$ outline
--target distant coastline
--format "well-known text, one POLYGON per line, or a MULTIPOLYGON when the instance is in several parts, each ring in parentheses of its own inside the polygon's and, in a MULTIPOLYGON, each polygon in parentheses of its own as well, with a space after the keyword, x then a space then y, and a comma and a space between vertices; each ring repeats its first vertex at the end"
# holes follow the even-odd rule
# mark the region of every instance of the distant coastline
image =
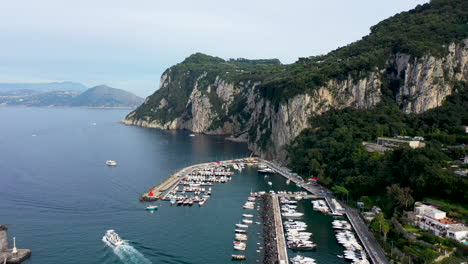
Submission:
POLYGON ((19 105, 6 105, 0 104, 0 107, 5 107, 15 108, 13 107, 20 108, 73 108, 100 109, 134 109, 138 107, 138 106, 119 107, 115 107, 97 106, 39 106, 19 105))

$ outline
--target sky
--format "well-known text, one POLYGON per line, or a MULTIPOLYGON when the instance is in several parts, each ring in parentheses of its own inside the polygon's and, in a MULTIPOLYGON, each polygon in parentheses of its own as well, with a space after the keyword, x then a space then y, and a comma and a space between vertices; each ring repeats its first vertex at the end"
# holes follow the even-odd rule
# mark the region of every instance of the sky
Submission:
POLYGON ((246 58, 250 59, 277 58, 283 63, 293 63, 297 58, 323 54, 357 40, 368 34, 371 26, 399 12, 411 9, 428 0, 395 0, 391 1, 377 0, 241 0, 231 1, 209 0, 164 0, 82 0, 78 1, 62 0, 0 0, 0 82, 28 82, 73 81, 80 82, 90 87, 103 84, 127 90, 143 97, 150 96, 159 86, 159 78, 165 69, 180 62, 191 54, 199 52, 223 58, 246 58))

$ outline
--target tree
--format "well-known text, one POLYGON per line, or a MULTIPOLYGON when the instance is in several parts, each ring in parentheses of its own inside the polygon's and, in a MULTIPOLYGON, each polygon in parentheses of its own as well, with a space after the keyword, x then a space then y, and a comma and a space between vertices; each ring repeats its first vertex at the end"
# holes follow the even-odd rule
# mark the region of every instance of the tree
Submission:
POLYGON ((336 193, 339 193, 341 195, 342 199, 346 195, 348 201, 348 198, 349 192, 344 186, 336 185, 332 187, 332 191, 336 193))
POLYGON ((421 256, 420 256, 424 261, 424 263, 432 263, 433 260, 437 257, 438 253, 432 249, 428 248, 426 249, 425 249, 421 252, 421 256))
POLYGON ((401 210, 406 209, 415 202, 411 194, 411 189, 408 187, 401 188, 400 186, 396 184, 391 184, 393 185, 387 187, 387 195, 390 200, 390 208, 392 208, 394 213, 401 210))

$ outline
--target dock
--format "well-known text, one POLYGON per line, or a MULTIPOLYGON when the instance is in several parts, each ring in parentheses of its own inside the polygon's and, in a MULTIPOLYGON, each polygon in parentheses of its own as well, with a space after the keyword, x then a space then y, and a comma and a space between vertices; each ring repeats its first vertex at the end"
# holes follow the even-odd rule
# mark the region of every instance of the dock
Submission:
POLYGON ((140 201, 148 202, 166 199, 166 197, 172 189, 176 187, 180 181, 184 180, 189 174, 195 170, 210 166, 221 165, 229 166, 246 160, 250 162, 248 163, 254 164, 258 163, 257 158, 246 157, 238 159, 228 160, 217 162, 211 162, 193 165, 188 167, 183 168, 175 173, 171 175, 159 184, 153 187, 147 192, 143 193, 140 197, 140 201))
POLYGON ((0 225, 0 263, 5 264, 15 264, 23 262, 25 260, 30 257, 32 253, 30 249, 16 249, 16 243, 14 243, 14 247, 11 249, 8 248, 8 234, 7 232, 8 228, 4 225, 0 225))
MULTIPOLYGON (((208 166, 221 165, 229 166, 241 162, 256 165, 264 165, 268 167, 278 174, 293 182, 300 187, 310 193, 310 194, 301 197, 316 199, 324 199, 333 214, 341 213, 347 216, 365 249, 372 263, 377 264, 388 264, 385 253, 371 232, 355 210, 341 203, 342 210, 337 210, 332 200, 337 198, 333 197, 330 191, 321 185, 304 182, 302 178, 285 167, 281 167, 274 163, 260 158, 245 157, 237 159, 215 162, 204 163, 190 166, 182 169, 168 177, 166 180, 150 189, 148 192, 141 194, 140 201, 155 201, 161 199, 166 199, 166 197, 171 191, 175 187, 194 170, 208 166)), ((279 263, 289 263, 287 255, 287 249, 284 234, 278 197, 283 196, 288 197, 288 194, 275 194, 273 197, 273 207, 277 246, 278 258, 279 263)))
MULTIPOLYGON (((377 264, 389 264, 384 251, 374 236, 369 230, 367 226, 361 218, 356 210, 344 204, 339 203, 344 209, 339 213, 344 213, 350 221, 353 227, 365 249, 372 263, 377 264)), ((337 214, 337 210, 331 200, 335 198, 331 195, 329 190, 324 187, 317 184, 310 184, 302 181, 299 176, 294 175, 289 169, 280 167, 270 161, 262 160, 262 163, 266 165, 272 170, 293 182, 314 195, 319 199, 324 199, 332 212, 337 214)))
POLYGON ((287 249, 284 232, 282 221, 281 212, 278 197, 277 195, 273 194, 272 196, 273 210, 275 226, 276 238, 277 247, 278 259, 279 263, 284 264, 288 264, 289 262, 288 260, 287 249))

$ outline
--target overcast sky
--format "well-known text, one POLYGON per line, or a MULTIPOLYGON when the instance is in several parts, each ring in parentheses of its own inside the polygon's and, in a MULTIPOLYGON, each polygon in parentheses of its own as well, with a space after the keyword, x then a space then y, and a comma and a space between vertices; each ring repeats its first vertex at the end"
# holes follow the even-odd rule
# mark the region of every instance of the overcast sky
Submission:
POLYGON ((141 96, 148 96, 158 88, 160 74, 167 68, 179 62, 194 52, 200 52, 224 58, 278 58, 284 63, 292 63, 299 57, 322 54, 359 39, 368 33, 370 26, 399 12, 408 10, 427 1, 423 0, 325 0, 239 0, 233 1, 211 0, 174 0, 170 1, 148 0, 81 0, 77 1, 59 0, 0 0, 0 82, 77 81, 89 86, 104 84, 131 91, 141 96))

